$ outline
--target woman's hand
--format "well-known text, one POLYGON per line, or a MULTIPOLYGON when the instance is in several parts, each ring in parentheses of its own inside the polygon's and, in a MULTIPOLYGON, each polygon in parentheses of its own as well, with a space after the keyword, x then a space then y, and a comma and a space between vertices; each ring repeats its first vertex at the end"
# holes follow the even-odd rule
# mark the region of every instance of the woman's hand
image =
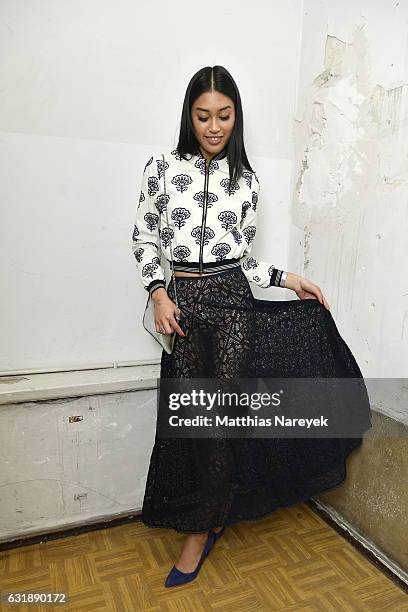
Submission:
POLYGON ((284 287, 294 290, 297 295, 300 299, 316 299, 330 311, 330 306, 323 294, 319 286, 315 284, 308 279, 294 273, 288 272, 284 287))
POLYGON ((180 314, 180 309, 178 309, 176 305, 169 297, 165 288, 161 287, 152 292, 152 297, 155 307, 155 321, 156 331, 161 333, 172 334, 174 330, 181 336, 185 337, 186 335, 179 325, 176 319, 180 314))

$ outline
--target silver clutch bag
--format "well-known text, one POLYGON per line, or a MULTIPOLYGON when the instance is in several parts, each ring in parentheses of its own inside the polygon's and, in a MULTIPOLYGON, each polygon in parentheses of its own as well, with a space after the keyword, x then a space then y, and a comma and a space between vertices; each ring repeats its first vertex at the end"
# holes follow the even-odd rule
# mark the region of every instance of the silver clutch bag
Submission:
MULTIPOLYGON (((155 306, 151 294, 149 294, 143 317, 143 326, 154 338, 168 354, 172 353, 177 332, 173 331, 171 334, 161 333, 156 331, 155 320, 155 306)), ((173 260, 173 255, 171 233, 169 228, 167 204, 166 201, 166 222, 169 230, 171 258, 172 278, 173 278, 175 297, 175 302, 178 309, 178 304, 176 286, 176 278, 174 273, 173 260)), ((164 154, 162 154, 164 179, 164 193, 166 196, 165 169, 165 161, 164 154)))

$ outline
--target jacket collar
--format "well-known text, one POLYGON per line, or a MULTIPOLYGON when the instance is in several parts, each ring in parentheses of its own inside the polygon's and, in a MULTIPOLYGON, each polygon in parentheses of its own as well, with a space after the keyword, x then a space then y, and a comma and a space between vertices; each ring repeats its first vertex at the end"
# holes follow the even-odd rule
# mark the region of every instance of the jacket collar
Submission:
MULTIPOLYGON (((227 146, 225 146, 220 152, 211 158, 209 166, 210 167, 216 162, 218 162, 218 166, 228 166, 227 146)), ((205 162, 205 157, 202 153, 200 148, 198 148, 198 152, 196 155, 192 155, 192 158, 194 161, 198 160, 202 160, 201 163, 204 164, 205 162)))

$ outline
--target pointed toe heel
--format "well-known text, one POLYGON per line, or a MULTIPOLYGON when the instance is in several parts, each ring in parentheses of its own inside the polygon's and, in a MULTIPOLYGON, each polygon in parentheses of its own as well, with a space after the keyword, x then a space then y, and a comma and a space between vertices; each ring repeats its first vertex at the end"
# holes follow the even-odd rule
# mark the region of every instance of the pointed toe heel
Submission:
POLYGON ((174 565, 170 571, 165 581, 165 587, 169 587, 181 585, 190 582, 196 578, 205 559, 210 551, 216 540, 214 532, 210 529, 207 539, 206 543, 197 566, 193 572, 187 573, 181 571, 174 565))

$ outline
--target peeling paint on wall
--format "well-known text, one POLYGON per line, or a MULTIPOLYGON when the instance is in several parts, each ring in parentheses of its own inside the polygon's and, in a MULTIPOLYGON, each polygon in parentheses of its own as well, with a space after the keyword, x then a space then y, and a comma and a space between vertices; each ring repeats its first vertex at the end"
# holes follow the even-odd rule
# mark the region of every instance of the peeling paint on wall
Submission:
POLYGON ((293 198, 292 217, 294 224, 303 231, 303 273, 321 287, 332 307, 331 311, 356 356, 365 376, 405 376, 408 362, 408 347, 406 342, 407 308, 406 296, 408 288, 396 263, 408 265, 408 133, 408 85, 404 83, 388 89, 370 81, 370 48, 368 44, 369 28, 365 26, 356 28, 349 42, 328 34, 325 41, 324 70, 313 79, 307 92, 302 92, 303 104, 295 119, 295 149, 297 173, 293 198), (393 300, 393 317, 389 316, 389 298, 393 300))
POLYGON ((362 117, 365 96, 361 93, 357 77, 353 69, 355 62, 352 47, 332 36, 328 36, 326 46, 325 71, 316 77, 310 89, 306 103, 303 117, 298 122, 298 143, 302 150, 299 175, 296 190, 298 204, 301 209, 303 222, 321 223, 328 220, 342 221, 345 213, 341 199, 348 193, 354 193, 354 175, 363 173, 365 156, 360 144, 366 136, 365 122, 362 117))

